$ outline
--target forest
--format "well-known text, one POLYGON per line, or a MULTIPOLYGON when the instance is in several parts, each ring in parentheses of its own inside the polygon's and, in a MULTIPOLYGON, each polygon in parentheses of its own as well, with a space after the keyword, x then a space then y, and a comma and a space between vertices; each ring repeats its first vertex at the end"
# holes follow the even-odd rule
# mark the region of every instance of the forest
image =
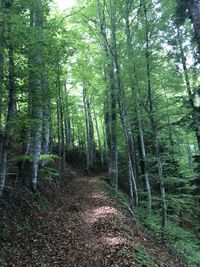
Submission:
MULTIPOLYGON (((96 173, 101 176, 105 187, 125 204, 124 208, 148 231, 160 242, 167 245, 183 262, 176 265, 155 265, 139 262, 115 265, 110 263, 97 265, 83 264, 65 265, 57 263, 44 265, 40 264, 21 263, 9 265, 0 253, 1 266, 149 266, 200 266, 200 115, 200 0, 77 0, 73 7, 61 11, 53 0, 0 0, 0 217, 0 243, 12 243, 5 232, 12 224, 13 217, 6 212, 12 212, 12 206, 16 201, 15 193, 25 203, 26 197, 34 203, 38 197, 43 199, 48 190, 48 186, 57 186, 62 180, 69 167, 83 172, 88 179, 96 173)), ((78 182, 73 190, 82 193, 78 182)), ((15 242, 8 250, 11 255, 15 242)), ((62 186, 69 188, 67 182, 62 186)), ((7 245, 1 245, 3 251, 7 245)))

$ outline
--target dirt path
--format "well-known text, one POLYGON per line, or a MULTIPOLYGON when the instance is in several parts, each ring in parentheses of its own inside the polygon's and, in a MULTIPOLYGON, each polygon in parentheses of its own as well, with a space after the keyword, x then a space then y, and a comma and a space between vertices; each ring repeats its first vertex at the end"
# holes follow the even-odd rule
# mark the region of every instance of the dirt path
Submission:
POLYGON ((17 266, 21 267, 38 266, 54 267, 58 266, 65 267, 74 267, 129 266, 140 266, 139 261, 141 252, 138 254, 138 248, 145 247, 146 251, 154 258, 156 265, 147 264, 142 266, 176 266, 180 267, 183 266, 175 256, 171 254, 166 248, 156 243, 156 241, 146 235, 141 231, 140 227, 135 224, 129 216, 121 213, 114 200, 107 196, 99 184, 97 177, 86 177, 82 176, 72 180, 69 185, 68 189, 66 190, 64 200, 61 206, 55 211, 46 213, 39 217, 34 228, 28 231, 26 237, 22 236, 19 231, 14 253, 7 260, 5 266, 17 266), (133 246, 137 246, 136 254, 133 253, 133 246))

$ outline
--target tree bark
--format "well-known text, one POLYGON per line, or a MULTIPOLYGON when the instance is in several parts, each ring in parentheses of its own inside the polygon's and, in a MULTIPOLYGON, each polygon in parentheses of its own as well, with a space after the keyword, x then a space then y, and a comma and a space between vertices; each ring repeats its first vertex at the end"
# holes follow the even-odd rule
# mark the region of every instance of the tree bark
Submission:
POLYGON ((88 99, 86 82, 84 79, 83 84, 83 100, 85 113, 85 117, 86 135, 86 151, 87 157, 86 155, 87 161, 86 168, 87 172, 94 167, 95 159, 95 148, 94 135, 94 131, 92 115, 91 110, 91 100, 88 99))
POLYGON ((195 34, 195 38, 198 45, 198 49, 200 54, 200 1, 198 0, 186 0, 187 7, 189 12, 190 16, 193 26, 195 34))
POLYGON ((65 142, 64 123, 63 107, 62 98, 61 82, 60 77, 60 67, 58 62, 57 69, 57 118, 58 132, 59 150, 59 171, 62 171, 65 167, 66 157, 65 146, 65 142))
POLYGON ((10 4, 9 8, 5 8, 6 17, 7 21, 6 20, 8 30, 7 34, 7 38, 8 60, 8 79, 7 86, 9 95, 8 96, 8 104, 6 121, 1 144, 1 148, 0 169, 0 197, 2 194, 5 183, 7 166, 7 159, 9 146, 10 142, 12 125, 14 121, 14 119, 16 112, 16 89, 15 85, 14 58, 14 50, 12 45, 12 41, 10 36, 11 26, 9 19, 10 19, 10 14, 12 6, 10 4))
MULTIPOLYGON (((47 97, 45 100, 44 98, 43 115, 43 121, 42 138, 42 151, 41 151, 43 155, 49 155, 50 153, 50 129, 51 125, 50 120, 51 122, 50 115, 50 105, 49 100, 47 97)), ((42 164, 43 168, 46 165, 47 161, 43 161, 42 164)))
POLYGON ((129 118, 127 109, 126 98, 124 87, 122 83, 120 70, 120 66, 118 60, 117 42, 116 37, 116 1, 114 0, 110 2, 110 10, 111 28, 112 44, 111 46, 112 50, 111 52, 116 70, 115 74, 116 76, 116 81, 118 89, 118 99, 120 116, 123 129, 127 152, 128 154, 128 165, 130 170, 132 170, 128 173, 132 175, 130 179, 133 183, 134 194, 135 198, 135 203, 137 207, 139 201, 138 199, 138 195, 136 179, 137 175, 136 171, 134 153, 135 155, 134 140, 133 135, 129 118))
POLYGON ((87 107, 88 109, 87 102, 87 95, 86 82, 84 79, 83 84, 83 100, 85 116, 85 121, 86 137, 86 172, 89 173, 90 169, 90 142, 89 138, 90 140, 89 129, 89 123, 88 112, 87 107))
POLYGON ((127 52, 129 60, 129 64, 128 69, 130 84, 132 90, 133 102, 134 106, 136 106, 136 113, 138 128, 140 140, 140 144, 142 159, 143 170, 145 179, 145 183, 148 197, 148 202, 147 207, 149 211, 149 213, 151 213, 152 207, 152 202, 151 189, 149 176, 148 171, 147 160, 144 136, 142 125, 141 114, 138 95, 139 93, 139 85, 136 73, 134 62, 134 58, 132 44, 132 40, 130 22, 130 16, 132 8, 132 4, 130 0, 126 0, 125 3, 125 12, 126 30, 126 34, 127 52), (134 84, 134 79, 135 81, 135 87, 134 84))
POLYGON ((199 124, 200 124, 198 111, 196 111, 194 102, 192 90, 188 73, 186 58, 184 52, 182 41, 182 33, 179 27, 177 30, 177 38, 179 46, 181 59, 184 73, 184 78, 187 92, 189 103, 191 110, 192 120, 192 124, 196 137, 199 150, 200 150, 200 131, 199 124))
POLYGON ((29 48, 29 82, 30 106, 31 104, 30 111, 31 111, 30 118, 34 125, 31 129, 30 136, 29 159, 25 162, 25 169, 28 171, 24 180, 26 186, 30 187, 33 191, 37 191, 37 185, 39 162, 41 151, 42 128, 43 122, 43 96, 44 72, 43 51, 43 47, 42 43, 43 39, 43 19, 42 4, 41 0, 36 0, 32 6, 30 17, 30 27, 34 37, 35 42, 29 48), (37 32, 37 34, 34 33, 37 32))
POLYGON ((162 226, 164 229, 167 225, 167 210, 166 197, 164 181, 162 162, 161 159, 160 146, 158 138, 158 134, 157 127, 154 117, 153 112, 154 112, 153 99, 153 94, 151 80, 150 58, 149 34, 149 27, 147 15, 147 9, 146 5, 145 0, 143 2, 143 7, 145 22, 145 38, 146 46, 145 50, 146 62, 146 70, 147 86, 148 102, 148 106, 147 111, 148 115, 151 125, 153 140, 154 147, 155 149, 155 153, 158 171, 158 175, 159 179, 160 189, 162 208, 162 226))
POLYGON ((107 97, 105 109, 105 116, 106 136, 108 149, 109 173, 109 177, 110 183, 114 188, 118 189, 118 156, 117 133, 117 95, 115 79, 114 68, 115 63, 111 54, 111 50, 110 50, 106 34, 106 24, 104 10, 105 6, 102 6, 100 0, 97 0, 98 10, 100 25, 100 32, 102 39, 102 48, 104 52, 106 61, 105 72, 106 73, 105 77, 107 88, 106 86, 106 91, 107 97))
POLYGON ((70 115, 69 106, 68 93, 66 87, 65 88, 65 99, 64 112, 65 130, 66 146, 67 151, 68 151, 73 148, 72 141, 72 133, 71 124, 70 115))
POLYGON ((98 122, 95 110, 93 110, 95 125, 97 135, 98 145, 100 156, 101 160, 101 164, 105 163, 104 162, 103 152, 101 139, 100 134, 98 122))
MULTIPOLYGON (((4 59, 3 50, 1 46, 1 43, 0 45, 0 133, 1 135, 2 121, 3 105, 3 73, 4 59)), ((2 36, 1 33, 0 36, 2 36)))
POLYGON ((8 85, 9 97, 8 102, 9 100, 8 106, 6 122, 5 128, 2 141, 1 153, 0 170, 0 194, 1 196, 4 186, 6 177, 7 163, 7 158, 10 140, 11 134, 12 122, 14 121, 14 117, 16 113, 16 99, 15 94, 16 96, 16 91, 14 77, 14 58, 13 49, 11 45, 9 48, 9 72, 8 85))
POLYGON ((0 46, 0 162, 1 160, 2 145, 3 139, 3 127, 2 123, 3 107, 3 74, 4 58, 3 53, 1 45, 0 46))

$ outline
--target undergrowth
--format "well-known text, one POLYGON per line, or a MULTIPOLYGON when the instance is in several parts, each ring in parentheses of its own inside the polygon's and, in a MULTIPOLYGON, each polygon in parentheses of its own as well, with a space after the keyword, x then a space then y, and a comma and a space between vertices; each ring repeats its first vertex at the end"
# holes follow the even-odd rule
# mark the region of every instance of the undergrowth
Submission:
POLYGON ((134 262, 138 264, 143 267, 157 267, 159 266, 155 263, 155 259, 150 255, 146 249, 136 244, 135 243, 132 247, 132 251, 127 253, 128 252, 122 252, 118 253, 118 256, 122 257, 126 257, 133 258, 134 262))
POLYGON ((3 196, 0 200, 0 215, 1 219, 0 224, 0 266, 2 265, 6 256, 7 251, 12 251, 12 249, 15 245, 16 239, 15 237, 16 233, 22 232, 26 233, 32 230, 34 222, 33 218, 41 212, 45 211, 49 211, 53 210, 52 197, 47 194, 46 195, 42 192, 48 187, 51 192, 54 189, 49 187, 49 184, 52 184, 59 175, 54 168, 49 168, 45 167, 40 173, 40 181, 41 179, 40 189, 35 194, 29 189, 25 187, 17 187, 6 191, 3 196))
MULTIPOLYGON (((135 218, 153 234, 159 240, 164 240, 167 245, 181 257, 188 267, 200 267, 200 251, 199 249, 200 245, 200 241, 196 234, 191 231, 182 228, 170 220, 168 221, 168 225, 164 232, 161 228, 161 217, 159 212, 154 212, 150 215, 147 215, 147 209, 140 207, 134 210, 133 210, 135 218)), ((101 179, 101 183, 106 190, 109 195, 113 196, 122 204, 127 206, 129 203, 129 199, 128 195, 120 191, 113 189, 108 183, 101 179)), ((139 251, 138 258, 142 257, 141 256, 139 251)), ((156 266, 154 265, 146 265, 149 266, 156 266)), ((141 266, 146 266, 145 264, 141 266)))

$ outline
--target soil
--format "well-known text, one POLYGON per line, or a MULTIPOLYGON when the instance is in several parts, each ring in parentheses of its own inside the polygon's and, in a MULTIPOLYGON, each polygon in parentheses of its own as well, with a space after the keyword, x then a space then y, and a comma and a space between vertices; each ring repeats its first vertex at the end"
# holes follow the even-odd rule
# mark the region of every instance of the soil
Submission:
POLYGON ((111 266, 116 267, 123 266, 175 266, 180 267, 185 266, 177 256, 165 246, 149 235, 144 230, 132 217, 128 212, 123 212, 116 200, 107 193, 102 185, 99 181, 99 176, 87 176, 80 173, 74 174, 74 178, 70 180, 54 191, 51 196, 54 207, 52 210, 41 211, 31 217, 31 225, 24 228, 15 229, 14 244, 7 250, 5 262, 1 266, 12 266, 27 267, 31 266, 52 267, 96 267, 111 266), (145 261, 137 254, 138 248, 144 248, 147 254, 151 256, 152 261, 148 263, 148 259, 145 261), (137 250, 133 249, 137 246, 137 250))

